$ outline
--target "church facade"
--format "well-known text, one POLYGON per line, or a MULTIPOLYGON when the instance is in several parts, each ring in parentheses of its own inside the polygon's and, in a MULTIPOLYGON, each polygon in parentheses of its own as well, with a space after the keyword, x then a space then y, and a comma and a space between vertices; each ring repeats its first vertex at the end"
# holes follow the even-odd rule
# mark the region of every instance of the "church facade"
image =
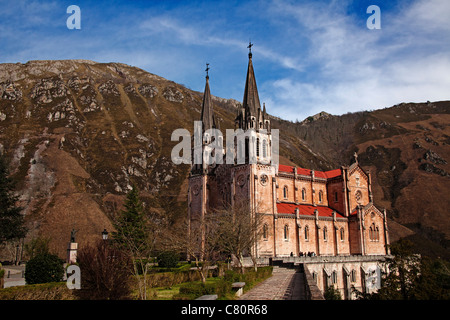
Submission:
MULTIPOLYGON (((388 234, 386 212, 380 210, 374 205, 371 187, 371 174, 363 169, 358 162, 357 154, 352 164, 328 171, 319 171, 298 167, 271 163, 274 139, 269 118, 264 104, 261 109, 252 60, 252 53, 250 52, 242 107, 237 112, 234 128, 252 132, 242 144, 236 141, 234 150, 245 150, 245 163, 206 164, 193 164, 189 178, 188 199, 188 212, 190 222, 201 221, 205 216, 226 205, 233 206, 238 203, 248 203, 248 213, 262 217, 261 228, 257 242, 251 252, 259 259, 284 259, 292 261, 309 261, 308 268, 320 289, 325 290, 331 283, 340 289, 346 298, 351 298, 350 287, 362 288, 367 291, 370 286, 367 282, 371 275, 377 274, 374 279, 379 278, 380 268, 379 262, 388 254, 389 235, 388 234)), ((207 76, 204 94, 201 119, 203 132, 216 127, 209 85, 209 77, 207 76)), ((210 142, 207 137, 196 147, 208 152, 207 147, 210 142)), ((372 287, 377 284, 371 279, 372 287)))

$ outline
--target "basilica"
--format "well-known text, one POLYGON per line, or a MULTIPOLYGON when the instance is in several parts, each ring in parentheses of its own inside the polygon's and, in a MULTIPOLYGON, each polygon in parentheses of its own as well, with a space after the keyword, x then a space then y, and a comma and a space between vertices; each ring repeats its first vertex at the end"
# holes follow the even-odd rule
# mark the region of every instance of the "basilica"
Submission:
MULTIPOLYGON (((239 202, 248 204, 249 214, 262 216, 261 231, 256 244, 252 249, 252 254, 262 261, 266 259, 281 259, 300 262, 305 264, 320 288, 324 290, 332 284, 340 290, 346 298, 351 298, 350 286, 356 287, 368 291, 376 289, 380 279, 380 262, 389 252, 389 239, 386 214, 385 210, 380 210, 374 205, 371 187, 371 174, 360 166, 356 153, 352 165, 345 165, 330 171, 320 171, 293 166, 283 165, 270 161, 273 154, 275 139, 265 105, 261 109, 252 59, 252 54, 250 49, 243 102, 236 115, 235 128, 252 132, 242 146, 236 145, 236 150, 245 150, 245 159, 250 161, 209 165, 204 163, 193 164, 189 177, 188 200, 188 213, 190 221, 200 221, 204 217, 225 204, 232 206, 239 202)), ((201 114, 202 130, 215 129, 216 125, 209 84, 209 77, 207 75, 201 114)), ((201 145, 203 149, 208 148, 208 141, 204 140, 201 145)))

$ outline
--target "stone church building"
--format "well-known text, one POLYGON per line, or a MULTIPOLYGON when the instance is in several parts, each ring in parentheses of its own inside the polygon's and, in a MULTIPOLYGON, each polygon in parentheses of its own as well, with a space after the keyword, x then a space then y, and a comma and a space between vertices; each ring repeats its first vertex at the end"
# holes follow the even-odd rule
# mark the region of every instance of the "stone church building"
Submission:
MULTIPOLYGON (((374 205, 371 187, 371 175, 359 165, 356 153, 353 164, 328 171, 318 171, 305 168, 270 163, 273 139, 270 120, 267 115, 265 105, 261 108, 252 61, 252 54, 250 49, 243 103, 236 116, 234 128, 253 132, 243 145, 236 145, 236 150, 245 150, 245 159, 252 157, 256 161, 242 163, 206 164, 193 164, 189 178, 188 199, 188 214, 191 222, 198 221, 218 208, 228 205, 232 206, 239 201, 247 202, 250 214, 263 216, 259 238, 252 252, 260 261, 281 260, 304 264, 322 291, 332 285, 340 289, 342 298, 352 299, 351 287, 366 291, 376 290, 379 285, 382 262, 389 253, 388 248, 389 241, 386 212, 380 210, 374 205), (249 150, 254 146, 253 153, 249 150)), ((207 74, 202 107, 201 119, 203 132, 216 126, 209 84, 209 77, 207 74)), ((207 136, 201 143, 202 152, 206 150, 209 142, 207 136)), ((189 229, 189 233, 197 232, 189 229)))

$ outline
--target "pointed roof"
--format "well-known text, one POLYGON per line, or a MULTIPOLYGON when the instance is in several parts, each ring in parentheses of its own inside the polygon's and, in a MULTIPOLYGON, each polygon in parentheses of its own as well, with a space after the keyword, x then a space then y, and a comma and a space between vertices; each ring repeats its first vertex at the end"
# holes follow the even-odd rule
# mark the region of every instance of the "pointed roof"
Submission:
POLYGON ((243 103, 243 107, 245 108, 246 116, 250 115, 257 117, 258 113, 258 109, 261 109, 260 102, 256 82, 252 61, 252 54, 253 53, 249 52, 249 59, 245 89, 243 103))
POLYGON ((215 123, 213 111, 212 98, 211 98, 209 82, 209 75, 206 76, 206 81, 203 98, 201 117, 201 119, 203 126, 203 131, 205 131, 209 129, 216 128, 215 123))

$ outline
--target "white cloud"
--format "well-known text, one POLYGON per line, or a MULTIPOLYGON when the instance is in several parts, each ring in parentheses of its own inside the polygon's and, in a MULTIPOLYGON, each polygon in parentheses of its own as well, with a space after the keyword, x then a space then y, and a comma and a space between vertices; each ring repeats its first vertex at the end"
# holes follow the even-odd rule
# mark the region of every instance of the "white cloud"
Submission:
POLYGON ((316 74, 294 74, 286 78, 269 81, 263 84, 262 91, 263 100, 267 101, 268 111, 289 120, 303 119, 310 115, 323 111, 335 114, 387 107, 403 102, 417 102, 449 99, 450 77, 449 13, 450 2, 437 1, 418 1, 396 13, 382 14, 382 30, 370 30, 355 23, 351 16, 346 15, 342 2, 334 2, 330 4, 312 3, 296 5, 279 1, 273 3, 279 18, 289 16, 296 19, 297 25, 290 24, 288 28, 298 28, 304 30, 309 40, 309 47, 304 58, 308 63, 317 65, 316 74))

